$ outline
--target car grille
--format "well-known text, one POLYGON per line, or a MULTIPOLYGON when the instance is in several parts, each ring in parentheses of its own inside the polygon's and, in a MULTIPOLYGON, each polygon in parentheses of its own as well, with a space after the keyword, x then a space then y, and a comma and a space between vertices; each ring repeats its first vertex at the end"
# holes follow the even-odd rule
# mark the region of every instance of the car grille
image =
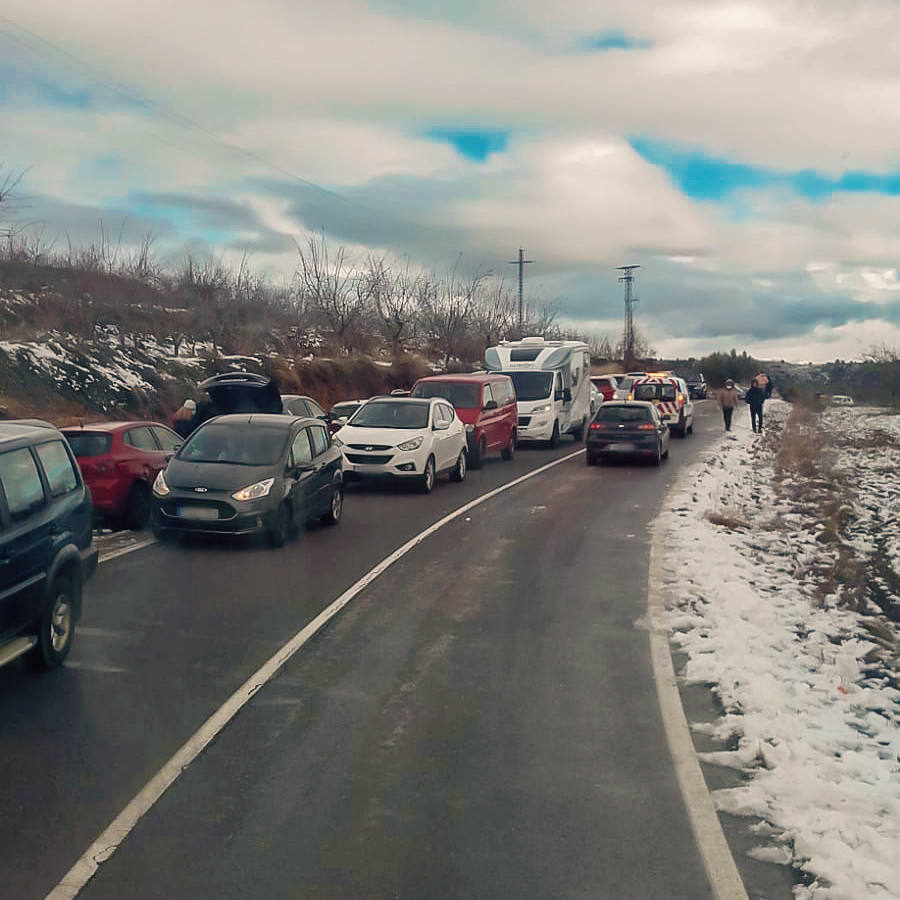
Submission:
POLYGON ((518 425, 523 427, 529 425, 531 420, 531 416, 518 416, 518 425))
POLYGON ((368 451, 383 451, 391 449, 391 445, 361 444, 348 444, 346 445, 349 449, 368 451))
POLYGON ((384 465, 390 462, 392 455, 374 455, 347 453, 346 457, 351 463, 358 464, 384 465))
POLYGON ((162 502, 162 509, 167 516, 176 518, 214 521, 233 518, 235 514, 234 510, 228 503, 206 500, 200 501, 184 498, 178 498, 162 502), (191 516, 189 510, 196 510, 203 518, 196 518, 191 516))

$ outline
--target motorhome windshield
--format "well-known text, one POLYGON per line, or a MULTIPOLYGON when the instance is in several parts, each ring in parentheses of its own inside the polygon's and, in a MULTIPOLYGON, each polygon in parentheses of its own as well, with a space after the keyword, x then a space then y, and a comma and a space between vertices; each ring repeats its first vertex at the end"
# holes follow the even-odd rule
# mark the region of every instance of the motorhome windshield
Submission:
POLYGON ((515 386, 517 401, 532 401, 546 398, 550 395, 553 382, 553 372, 520 371, 505 372, 511 379, 515 386))

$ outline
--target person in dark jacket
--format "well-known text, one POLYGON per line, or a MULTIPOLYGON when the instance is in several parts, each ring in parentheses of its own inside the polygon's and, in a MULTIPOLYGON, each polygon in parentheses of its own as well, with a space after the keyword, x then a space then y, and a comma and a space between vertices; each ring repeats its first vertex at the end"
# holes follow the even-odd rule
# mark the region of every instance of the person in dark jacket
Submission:
POLYGON ((175 414, 173 421, 173 430, 181 437, 185 439, 190 435, 192 428, 191 423, 196 411, 196 404, 194 400, 190 399, 186 399, 183 404, 175 414))
POLYGON ((744 397, 750 407, 751 419, 751 423, 754 433, 762 433, 763 409, 763 405, 766 398, 765 389, 758 384, 755 379, 744 397))

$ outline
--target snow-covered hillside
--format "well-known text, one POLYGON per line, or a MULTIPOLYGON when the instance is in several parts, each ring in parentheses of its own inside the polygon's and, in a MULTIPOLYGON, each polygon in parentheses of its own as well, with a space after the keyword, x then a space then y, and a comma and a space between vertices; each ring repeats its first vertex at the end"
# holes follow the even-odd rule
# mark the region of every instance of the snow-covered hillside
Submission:
POLYGON ((791 407, 778 400, 766 405, 767 434, 753 435, 744 419, 682 476, 667 502, 658 528, 664 537, 668 628, 673 642, 689 659, 681 675, 686 684, 711 684, 725 712, 713 725, 695 725, 734 749, 702 754, 703 761, 740 770, 747 780, 739 786, 714 792, 719 810, 764 820, 754 828, 760 842, 753 856, 798 867, 806 876, 794 893, 804 900, 865 900, 900 897, 900 702, 897 629, 900 558, 900 416, 873 409, 833 409, 784 433, 791 407), (792 466, 785 453, 792 439, 808 455, 792 466))

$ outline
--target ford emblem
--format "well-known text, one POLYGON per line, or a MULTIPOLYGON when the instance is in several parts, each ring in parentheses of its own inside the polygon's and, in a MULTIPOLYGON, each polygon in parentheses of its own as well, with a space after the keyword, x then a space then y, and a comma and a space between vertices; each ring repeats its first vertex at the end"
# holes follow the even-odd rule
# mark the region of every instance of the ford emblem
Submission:
POLYGON ((204 487, 196 487, 194 488, 195 492, 204 493, 208 492, 208 488, 204 487))

